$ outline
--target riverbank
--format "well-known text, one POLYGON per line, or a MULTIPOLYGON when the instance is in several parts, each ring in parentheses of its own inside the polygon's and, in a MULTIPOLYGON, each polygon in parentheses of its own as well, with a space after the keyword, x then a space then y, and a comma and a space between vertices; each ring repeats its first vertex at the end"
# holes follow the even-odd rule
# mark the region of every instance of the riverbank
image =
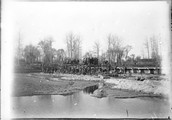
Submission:
POLYGON ((75 81, 71 81, 67 80, 65 81, 58 78, 54 79, 51 75, 40 75, 22 74, 15 74, 14 80, 13 83, 13 91, 12 96, 24 96, 41 95, 57 95, 55 94, 61 95, 59 94, 66 95, 71 94, 73 93, 81 90, 88 86, 95 85, 97 84, 97 82, 89 81, 81 81, 77 82, 77 80, 75 81))
POLYGON ((34 73, 30 74, 15 74, 13 85, 13 96, 21 96, 42 95, 69 95, 82 90, 87 87, 97 85, 102 81, 103 81, 105 85, 102 89, 106 91, 107 95, 108 96, 112 96, 118 98, 124 98, 143 97, 162 97, 167 96, 167 92, 164 92, 165 85, 168 83, 168 80, 157 80, 159 81, 151 80, 137 81, 132 78, 111 78, 102 80, 102 76, 79 75, 65 74, 53 74, 37 73, 34 73))

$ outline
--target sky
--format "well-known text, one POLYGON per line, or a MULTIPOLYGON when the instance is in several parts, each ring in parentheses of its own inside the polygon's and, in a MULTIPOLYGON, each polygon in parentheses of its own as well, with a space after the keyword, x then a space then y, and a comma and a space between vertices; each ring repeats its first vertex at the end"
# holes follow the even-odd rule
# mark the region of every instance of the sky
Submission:
POLYGON ((162 42, 170 39, 168 30, 169 26, 169 5, 167 2, 163 1, 148 2, 144 1, 140 2, 132 1, 134 2, 12 2, 10 8, 11 12, 11 17, 13 25, 15 31, 14 36, 14 41, 18 40, 19 33, 20 33, 23 46, 30 44, 36 45, 39 41, 45 39, 43 38, 52 37, 54 41, 52 46, 57 49, 66 49, 65 38, 66 35, 71 32, 80 36, 82 43, 82 52, 83 54, 91 50, 93 50, 94 42, 99 42, 101 48, 100 52, 105 52, 107 49, 107 38, 108 34, 113 34, 120 37, 123 45, 131 45, 132 47, 130 54, 142 55, 144 50, 144 54, 147 55, 145 51, 144 41, 147 37, 151 37, 153 35, 157 35, 161 36, 162 42))

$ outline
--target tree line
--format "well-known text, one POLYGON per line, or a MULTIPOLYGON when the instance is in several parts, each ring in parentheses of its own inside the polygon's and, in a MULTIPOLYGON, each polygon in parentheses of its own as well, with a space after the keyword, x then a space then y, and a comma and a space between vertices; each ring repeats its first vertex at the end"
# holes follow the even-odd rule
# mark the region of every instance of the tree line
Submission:
MULTIPOLYGON (((52 47, 54 41, 52 37, 46 38, 42 40, 36 45, 26 45, 22 50, 21 45, 21 38, 18 39, 19 43, 17 49, 16 59, 16 64, 20 64, 20 61, 24 61, 27 64, 31 64, 36 62, 40 62, 45 65, 56 64, 62 65, 62 64, 70 61, 71 60, 75 60, 82 61, 87 58, 96 58, 97 62, 100 63, 107 61, 112 65, 117 66, 124 66, 127 62, 141 59, 141 56, 136 56, 133 54, 129 56, 129 52, 131 51, 132 47, 133 46, 128 45, 124 46, 122 43, 122 39, 117 35, 113 34, 108 34, 106 38, 107 44, 107 50, 100 55, 100 48, 101 46, 99 42, 95 42, 93 47, 93 51, 86 52, 83 56, 82 53, 82 41, 80 36, 76 34, 72 33, 68 33, 65 38, 66 50, 62 49, 56 49, 52 47)), ((146 40, 144 45, 147 51, 148 57, 156 60, 160 62, 159 45, 158 47, 157 38, 153 36, 146 40), (151 52, 151 57, 150 55, 151 52)))

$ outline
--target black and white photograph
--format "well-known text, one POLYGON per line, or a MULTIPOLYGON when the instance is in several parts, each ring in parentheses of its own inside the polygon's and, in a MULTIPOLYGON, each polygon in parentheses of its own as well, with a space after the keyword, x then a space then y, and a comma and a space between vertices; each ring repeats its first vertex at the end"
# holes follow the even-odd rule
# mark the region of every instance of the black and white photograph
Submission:
POLYGON ((172 104, 171 87, 172 83, 171 66, 171 42, 171 0, 145 1, 128 1, 124 0, 112 1, 60 1, 50 0, 52 1, 42 0, 2 0, 1 19, 1 83, 1 119, 8 119, 33 118, 104 118, 112 119, 119 118, 125 118, 172 119, 172 104))

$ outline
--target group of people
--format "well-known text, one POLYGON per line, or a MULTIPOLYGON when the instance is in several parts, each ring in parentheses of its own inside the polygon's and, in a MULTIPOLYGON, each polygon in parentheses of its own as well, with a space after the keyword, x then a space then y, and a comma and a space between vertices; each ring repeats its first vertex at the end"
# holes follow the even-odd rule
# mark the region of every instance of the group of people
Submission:
POLYGON ((77 59, 71 60, 70 59, 64 62, 63 64, 59 65, 55 64, 53 65, 49 65, 43 66, 43 72, 48 73, 54 73, 56 72, 61 73, 78 74, 82 74, 87 75, 85 74, 91 75, 111 73, 112 71, 118 74, 121 74, 126 72, 125 68, 112 67, 108 62, 109 61, 105 61, 101 63, 100 63, 97 58, 93 58, 94 57, 90 58, 86 58, 82 60, 84 61, 81 62, 78 60, 77 59))
POLYGON ((93 58, 93 57, 91 58, 86 58, 82 60, 82 62, 76 59, 71 60, 69 59, 65 61, 64 62, 64 63, 60 65, 56 64, 43 65, 42 67, 42 71, 46 73, 53 73, 55 72, 62 73, 79 74, 88 74, 92 75, 93 74, 97 74, 101 72, 107 72, 109 68, 109 66, 105 65, 105 67, 102 67, 102 64, 99 63, 98 58, 93 58))
POLYGON ((48 66, 43 67, 43 72, 48 73, 56 73, 54 72, 63 73, 78 74, 85 74, 83 75, 89 74, 91 75, 100 73, 101 72, 107 72, 108 70, 108 68, 106 67, 93 66, 83 65, 65 65, 63 66, 58 66, 54 67, 56 66, 52 67, 48 66))

